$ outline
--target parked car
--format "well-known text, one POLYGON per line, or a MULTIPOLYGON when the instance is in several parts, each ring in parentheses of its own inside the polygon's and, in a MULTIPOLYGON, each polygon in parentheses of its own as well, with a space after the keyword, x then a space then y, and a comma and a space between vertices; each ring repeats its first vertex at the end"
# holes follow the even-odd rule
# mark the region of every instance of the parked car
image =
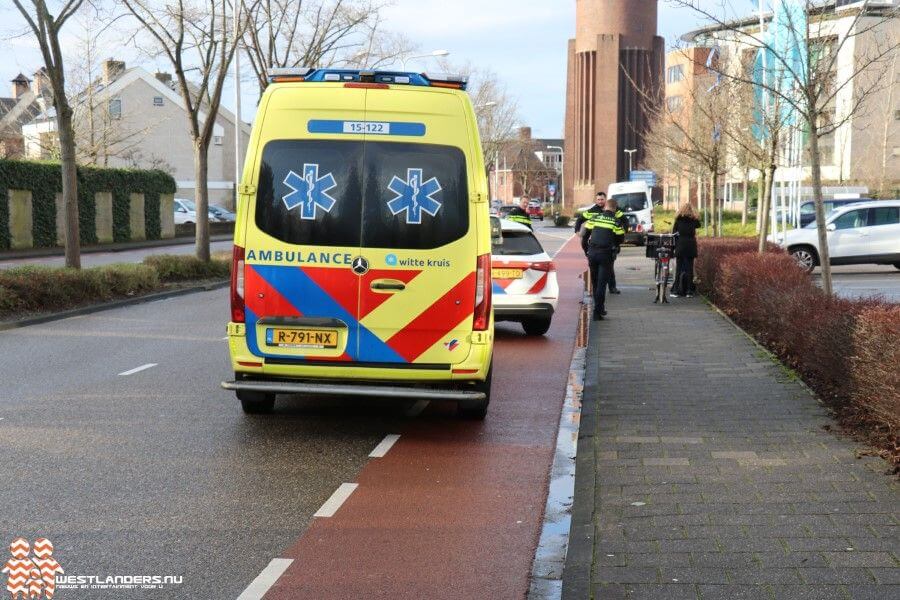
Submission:
POLYGON ((543 335, 549 330, 553 315, 557 307, 559 292, 555 265, 531 230, 527 226, 503 219, 501 223, 502 237, 492 241, 492 290, 494 302, 495 320, 520 322, 527 335, 543 335))
POLYGON ((527 209, 527 213, 531 219, 538 219, 543 221, 544 217, 544 212, 542 207, 539 202, 529 202, 527 209))
MULTIPOLYGON (((830 264, 835 265, 868 264, 891 264, 900 270, 900 200, 855 203, 835 209, 826 219, 830 264)), ((803 268, 811 272, 820 262, 818 235, 815 221, 805 227, 774 236, 769 236, 770 241, 774 241, 787 250, 803 268)))
POLYGON ((185 224, 189 225, 193 225, 197 223, 196 213, 196 209, 194 201, 186 199, 176 198, 174 200, 174 223, 177 225, 185 224))
POLYGON ((218 205, 209 205, 209 211, 211 218, 211 222, 213 220, 220 222, 228 222, 233 223, 236 219, 236 214, 218 205))
MULTIPOLYGON (((804 227, 815 221, 815 202, 811 200, 800 203, 799 211, 800 227, 804 227)), ((868 202, 872 199, 835 199, 827 200, 823 202, 826 216, 834 210, 841 207, 862 202, 868 202)))
POLYGON ((497 212, 500 217, 504 218, 517 206, 513 205, 504 205, 499 208, 497 212))

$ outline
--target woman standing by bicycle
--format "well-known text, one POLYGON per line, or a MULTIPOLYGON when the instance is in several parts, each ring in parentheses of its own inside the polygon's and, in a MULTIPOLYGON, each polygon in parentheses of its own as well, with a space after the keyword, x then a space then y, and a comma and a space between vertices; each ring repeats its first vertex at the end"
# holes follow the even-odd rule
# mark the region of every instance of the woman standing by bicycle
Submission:
POLYGON ((684 202, 678 212, 673 227, 673 233, 677 234, 675 250, 675 256, 677 260, 675 279, 670 295, 674 297, 683 296, 692 297, 695 292, 694 283, 694 260, 698 254, 696 232, 701 226, 697 213, 690 202, 684 202))

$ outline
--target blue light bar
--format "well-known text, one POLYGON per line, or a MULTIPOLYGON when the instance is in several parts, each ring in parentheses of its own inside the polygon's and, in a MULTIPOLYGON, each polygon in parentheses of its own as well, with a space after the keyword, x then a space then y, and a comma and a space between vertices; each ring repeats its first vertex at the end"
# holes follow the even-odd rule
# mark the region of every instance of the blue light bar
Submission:
POLYGON ((452 75, 439 75, 431 76, 421 73, 398 71, 377 71, 353 69, 317 69, 297 68, 271 69, 268 74, 270 83, 275 83, 282 81, 368 83, 420 86, 421 87, 457 87, 462 90, 467 89, 468 77, 452 75))

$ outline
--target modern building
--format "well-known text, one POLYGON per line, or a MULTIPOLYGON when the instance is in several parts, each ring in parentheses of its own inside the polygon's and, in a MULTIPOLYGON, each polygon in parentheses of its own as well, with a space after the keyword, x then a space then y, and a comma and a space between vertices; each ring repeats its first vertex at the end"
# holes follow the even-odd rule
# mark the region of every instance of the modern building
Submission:
MULTIPOLYGON (((102 64, 102 75, 87 89, 81 91, 71 99, 75 116, 76 139, 79 143, 79 158, 85 161, 85 154, 91 152, 90 161, 102 166, 136 168, 157 168, 169 172, 178 184, 177 197, 193 198, 195 192, 194 153, 183 102, 170 74, 163 73, 153 74, 141 67, 126 68, 124 61, 108 60, 102 64)), ((219 107, 208 156, 208 182, 210 202, 230 208, 234 207, 234 151, 235 115, 225 107, 219 107)), ((56 124, 51 102, 43 111, 22 127, 25 155, 29 158, 46 158, 55 146, 56 124)), ((243 139, 249 139, 250 125, 240 122, 243 139)), ((207 115, 200 113, 201 124, 207 115)))
POLYGON ((656 106, 662 101, 662 76, 664 61, 664 39, 657 36, 658 0, 576 0, 576 38, 569 41, 565 136, 566 141, 564 185, 566 209, 591 203, 596 191, 605 190, 609 183, 626 179, 629 162, 625 150, 635 150, 634 166, 641 164, 645 151, 643 137, 649 122, 647 105, 656 106))
MULTIPOLYGON (((666 118, 683 120, 692 114, 695 96, 710 85, 710 79, 714 77, 709 65, 710 59, 714 56, 711 48, 695 46, 671 51, 666 55, 664 113, 666 118)), ((699 179, 684 165, 684 161, 673 155, 669 160, 655 156, 659 165, 655 165, 662 183, 664 204, 668 207, 677 207, 683 201, 688 200, 698 206, 699 179)), ((653 154, 666 154, 665 149, 658 149, 653 154)))
MULTIPOLYGON (((836 53, 831 74, 837 94, 824 121, 838 124, 837 129, 819 139, 823 183, 833 192, 854 188, 895 197, 900 187, 900 64, 895 40, 900 39, 900 18, 898 12, 899 0, 861 1, 839 0, 816 5, 809 15, 811 42, 830 56, 836 53), (891 47, 894 51, 884 60, 868 68, 870 58, 891 47)), ((729 23, 712 25, 686 34, 682 41, 696 46, 717 48, 725 73, 744 68, 749 54, 755 56, 760 26, 759 15, 753 14, 729 23)), ((809 190, 811 178, 807 149, 799 167, 785 167, 782 160, 775 175, 776 185, 800 184, 801 190, 809 190)), ((725 188, 721 192, 726 199, 731 196, 731 190, 743 177, 744 166, 732 162, 723 180, 725 188)), ((769 13, 763 17, 767 28, 771 26, 773 16, 769 13)), ((757 173, 752 171, 751 178, 756 179, 757 173)))

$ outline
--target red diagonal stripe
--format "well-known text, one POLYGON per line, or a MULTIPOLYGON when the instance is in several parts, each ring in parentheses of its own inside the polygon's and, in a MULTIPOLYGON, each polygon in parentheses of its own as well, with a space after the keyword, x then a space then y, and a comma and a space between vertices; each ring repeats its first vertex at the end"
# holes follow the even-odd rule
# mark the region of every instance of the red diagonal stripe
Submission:
POLYGON ((546 285, 548 279, 549 273, 544 273, 536 283, 532 287, 526 294, 535 294, 543 290, 546 285))
POLYGON ((259 317, 273 316, 284 317, 302 316, 302 313, 280 294, 280 292, 259 275, 252 265, 246 265, 245 270, 245 301, 246 307, 259 317), (258 296, 262 294, 262 299, 258 296))
POLYGON ((437 301, 386 342, 388 345, 409 362, 413 362, 427 350, 443 338, 474 311, 475 274, 473 271, 437 301))

